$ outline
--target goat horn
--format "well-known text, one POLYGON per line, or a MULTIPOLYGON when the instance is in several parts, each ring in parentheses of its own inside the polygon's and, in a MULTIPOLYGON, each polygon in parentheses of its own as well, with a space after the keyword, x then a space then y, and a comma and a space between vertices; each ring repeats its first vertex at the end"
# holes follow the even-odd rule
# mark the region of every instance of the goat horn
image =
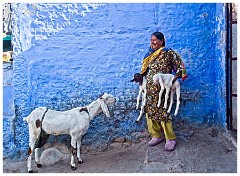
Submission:
POLYGON ((102 94, 98 97, 101 98, 103 98, 101 97, 105 94, 104 93, 100 93, 102 94))

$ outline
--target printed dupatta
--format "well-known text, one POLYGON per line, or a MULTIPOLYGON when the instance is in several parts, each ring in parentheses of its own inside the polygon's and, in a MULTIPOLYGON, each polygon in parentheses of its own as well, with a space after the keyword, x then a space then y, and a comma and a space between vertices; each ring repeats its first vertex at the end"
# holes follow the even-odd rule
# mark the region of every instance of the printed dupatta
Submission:
MULTIPOLYGON (((142 66, 140 74, 146 74, 147 68, 148 70, 148 65, 155 59, 159 56, 160 52, 166 47, 163 47, 159 48, 159 49, 155 51, 151 48, 150 48, 148 53, 146 54, 144 60, 143 58, 142 66)), ((183 81, 188 78, 188 77, 185 66, 184 65, 183 61, 181 61, 182 77, 181 75, 182 81, 183 81)), ((173 71, 176 72, 176 70, 173 71)))
POLYGON ((150 53, 150 55, 144 58, 143 63, 142 61, 142 66, 140 74, 144 74, 147 70, 149 64, 155 59, 156 59, 156 58, 160 53, 164 47, 162 47, 160 48, 153 53, 150 53))

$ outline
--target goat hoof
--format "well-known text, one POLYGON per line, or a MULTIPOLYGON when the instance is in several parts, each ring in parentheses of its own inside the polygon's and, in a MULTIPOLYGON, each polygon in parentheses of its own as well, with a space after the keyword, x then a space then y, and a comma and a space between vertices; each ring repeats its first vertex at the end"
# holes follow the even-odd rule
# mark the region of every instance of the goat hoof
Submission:
POLYGON ((71 166, 72 171, 73 170, 76 170, 76 166, 71 166))
POLYGON ((78 164, 82 164, 83 162, 84 161, 80 160, 79 159, 78 164))
POLYGON ((43 166, 41 164, 37 164, 37 167, 40 168, 43 166))
POLYGON ((33 173, 33 170, 29 170, 28 173, 33 173))
POLYGON ((138 123, 140 121, 136 120, 135 123, 138 123))

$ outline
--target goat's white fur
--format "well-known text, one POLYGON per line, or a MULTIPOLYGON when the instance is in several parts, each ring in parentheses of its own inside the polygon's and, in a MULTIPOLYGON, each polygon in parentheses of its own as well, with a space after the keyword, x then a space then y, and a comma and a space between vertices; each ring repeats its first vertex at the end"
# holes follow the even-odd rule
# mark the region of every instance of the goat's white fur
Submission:
MULTIPOLYGON (((69 134, 71 137, 71 146, 76 150, 77 148, 77 154, 78 162, 81 163, 82 161, 80 154, 81 138, 86 132, 89 127, 90 121, 96 116, 103 111, 109 118, 110 115, 107 106, 108 105, 114 104, 116 100, 113 95, 105 93, 100 98, 94 101, 86 107, 88 111, 88 113, 85 111, 80 111, 83 107, 78 107, 70 110, 64 111, 57 111, 49 109, 46 114, 42 122, 42 129, 48 134, 52 134, 56 135, 63 134, 69 134)), ((40 127, 36 128, 36 121, 42 119, 43 115, 46 110, 46 107, 39 107, 32 111, 29 116, 23 119, 27 121, 29 128, 29 149, 31 152, 29 153, 27 166, 28 168, 28 172, 32 172, 31 160, 33 151, 35 150, 35 161, 37 164, 41 164, 38 149, 40 148, 35 148, 35 144, 36 140, 37 140, 40 133, 40 127)), ((76 165, 74 160, 74 156, 72 153, 70 163, 72 168, 76 170, 76 165)))
POLYGON ((157 106, 160 107, 162 94, 164 90, 165 89, 166 89, 165 100, 164 104, 164 108, 167 109, 167 102, 169 95, 170 89, 171 91, 170 100, 170 104, 168 109, 167 112, 170 113, 172 107, 173 101, 173 96, 176 91, 177 98, 177 102, 175 111, 174 115, 176 116, 178 113, 180 102, 180 84, 178 80, 178 78, 172 85, 172 82, 175 76, 171 74, 166 74, 158 73, 153 76, 153 80, 155 84, 159 83, 161 88, 159 93, 159 97, 157 106))
POLYGON ((145 76, 143 76, 143 80, 142 85, 139 86, 139 92, 137 98, 136 110, 137 108, 138 110, 140 99, 141 95, 142 96, 142 100, 140 113, 136 121, 137 123, 141 118, 142 116, 144 111, 144 107, 146 104, 146 92, 147 94, 146 87, 147 81, 145 76))

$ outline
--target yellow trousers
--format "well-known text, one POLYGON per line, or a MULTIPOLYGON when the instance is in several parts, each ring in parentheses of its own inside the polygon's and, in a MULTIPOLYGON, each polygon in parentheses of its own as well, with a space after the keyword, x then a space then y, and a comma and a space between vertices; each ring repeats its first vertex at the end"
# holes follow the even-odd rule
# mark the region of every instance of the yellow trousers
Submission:
POLYGON ((160 137, 164 138, 165 137, 166 140, 171 140, 176 138, 176 136, 173 131, 172 122, 173 121, 164 122, 164 121, 160 123, 154 120, 149 119, 147 113, 146 114, 147 124, 149 133, 153 136, 151 137, 160 138, 160 137), (162 133, 164 133, 164 137, 162 135, 162 133))

